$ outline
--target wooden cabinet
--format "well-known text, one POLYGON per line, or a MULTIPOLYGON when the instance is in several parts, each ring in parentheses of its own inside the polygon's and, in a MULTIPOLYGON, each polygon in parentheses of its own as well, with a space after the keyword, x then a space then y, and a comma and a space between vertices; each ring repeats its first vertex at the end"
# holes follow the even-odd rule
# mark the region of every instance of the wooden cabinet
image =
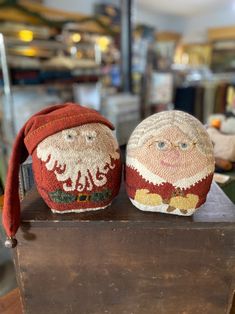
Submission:
POLYGON ((88 314, 102 314, 106 313, 117 314, 176 314, 180 313, 195 314, 216 314, 229 313, 235 288, 235 207, 217 185, 213 185, 205 205, 191 217, 181 217, 156 213, 148 213, 137 210, 128 199, 123 186, 119 195, 114 201, 111 207, 100 211, 78 214, 52 214, 35 190, 29 193, 22 205, 22 224, 17 236, 19 244, 15 250, 15 262, 25 313, 36 314, 46 313, 55 314, 71 313, 88 314))

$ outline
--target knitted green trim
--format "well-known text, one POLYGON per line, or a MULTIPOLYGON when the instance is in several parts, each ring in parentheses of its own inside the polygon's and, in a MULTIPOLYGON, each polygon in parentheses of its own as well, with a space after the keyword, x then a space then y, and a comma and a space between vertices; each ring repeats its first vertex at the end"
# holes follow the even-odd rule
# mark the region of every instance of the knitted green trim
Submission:
POLYGON ((53 191, 55 192, 50 192, 49 195, 52 201, 58 203, 71 203, 75 201, 76 201, 77 197, 78 196, 66 193, 63 191, 59 189, 60 190, 53 191))
POLYGON ((104 201, 111 198, 112 194, 112 192, 110 189, 106 189, 102 191, 98 192, 94 192, 90 194, 79 194, 78 196, 71 194, 65 192, 59 189, 53 192, 49 192, 49 196, 52 201, 56 203, 72 203, 76 201, 79 202, 88 202, 86 201, 97 202, 104 201))

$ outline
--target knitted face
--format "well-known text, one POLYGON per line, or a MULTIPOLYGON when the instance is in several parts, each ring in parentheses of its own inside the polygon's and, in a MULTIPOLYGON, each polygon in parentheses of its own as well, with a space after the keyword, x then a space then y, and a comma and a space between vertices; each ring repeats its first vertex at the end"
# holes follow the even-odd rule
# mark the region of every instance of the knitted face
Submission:
POLYGON ((41 192, 49 205, 54 210, 60 211, 62 203, 66 207, 67 211, 75 210, 80 211, 84 209, 96 209, 106 207, 119 188, 120 180, 120 156, 117 142, 114 138, 110 129, 105 125, 98 123, 92 123, 64 130, 48 137, 39 144, 35 152, 34 165, 39 166, 39 160, 41 169, 49 180, 41 180, 41 177, 36 176, 38 186, 41 187, 41 192), (41 183, 44 182, 44 187, 41 183))
POLYGON ((130 155, 144 165, 150 171, 154 174, 159 176, 166 181, 173 183, 185 178, 186 173, 189 178, 203 172, 208 163, 207 155, 201 151, 197 145, 197 140, 193 139, 176 127, 167 127, 155 133, 140 147, 128 152, 130 155))
POLYGON ((127 149, 126 183, 128 195, 135 206, 142 210, 157 211, 182 215, 191 215, 200 205, 204 203, 211 183, 214 166, 213 148, 205 129, 197 119, 185 113, 177 111, 169 111, 156 114, 144 120, 134 131, 130 138, 127 149))
POLYGON ((107 207, 118 193, 120 187, 122 166, 117 142, 110 131, 115 129, 111 122, 94 110, 72 103, 67 103, 48 107, 32 116, 20 130, 15 140, 10 159, 4 198, 3 215, 3 223, 8 238, 4 245, 8 247, 15 247, 17 243, 15 236, 20 224, 20 205, 18 176, 21 164, 31 155, 33 162, 33 170, 37 188, 43 199, 52 210, 59 213, 88 211, 101 209, 107 207))

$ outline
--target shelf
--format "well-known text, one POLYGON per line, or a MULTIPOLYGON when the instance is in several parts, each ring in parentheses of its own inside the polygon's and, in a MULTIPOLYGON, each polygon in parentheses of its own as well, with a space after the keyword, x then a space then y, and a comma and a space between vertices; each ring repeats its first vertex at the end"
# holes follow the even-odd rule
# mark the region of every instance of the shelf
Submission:
POLYGON ((226 27, 212 28, 208 30, 208 37, 209 41, 214 42, 212 41, 217 41, 230 40, 235 39, 235 26, 228 26, 230 27, 226 27))
MULTIPOLYGON (((52 8, 30 1, 22 0, 18 3, 23 6, 33 13, 39 14, 50 22, 52 28, 53 28, 53 22, 66 22, 66 21, 70 22, 79 23, 81 30, 86 32, 104 34, 109 33, 108 27, 109 29, 110 27, 108 18, 104 17, 99 17, 99 21, 105 26, 103 27, 98 23, 97 23, 94 17, 81 14, 77 13, 67 12, 60 10, 52 8), (85 18, 88 21, 84 21, 85 18)), ((37 25, 45 25, 50 24, 45 22, 43 23, 41 19, 30 14, 21 11, 14 7, 0 7, 0 21, 10 21, 20 23, 30 24, 37 25)))

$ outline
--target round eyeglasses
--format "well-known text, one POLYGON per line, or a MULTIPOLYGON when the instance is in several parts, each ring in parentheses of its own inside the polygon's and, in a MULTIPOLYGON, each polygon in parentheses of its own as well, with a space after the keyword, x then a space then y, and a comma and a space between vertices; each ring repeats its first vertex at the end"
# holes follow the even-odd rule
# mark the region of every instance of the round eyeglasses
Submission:
POLYGON ((181 150, 182 151, 189 151, 193 149, 197 143, 197 142, 181 141, 179 141, 175 143, 170 142, 169 140, 164 139, 160 139, 155 141, 150 146, 155 145, 156 149, 162 151, 168 151, 172 149, 173 148, 177 148, 181 150))

